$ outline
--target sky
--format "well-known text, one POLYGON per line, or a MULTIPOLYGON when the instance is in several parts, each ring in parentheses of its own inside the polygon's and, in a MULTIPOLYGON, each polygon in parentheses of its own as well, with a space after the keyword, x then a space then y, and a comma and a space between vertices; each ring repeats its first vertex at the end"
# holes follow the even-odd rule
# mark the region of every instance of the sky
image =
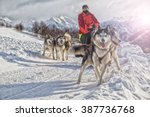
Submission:
POLYGON ((49 19, 50 17, 54 17, 62 15, 64 15, 77 19, 78 14, 83 10, 81 8, 83 4, 87 4, 89 6, 90 10, 98 19, 102 20, 106 20, 110 19, 114 17, 126 17, 126 18, 141 13, 143 9, 146 9, 142 12, 147 11, 150 11, 150 0, 0 0, 0 16, 6 16, 12 19, 17 19, 15 20, 21 19, 25 20, 36 19, 49 19))

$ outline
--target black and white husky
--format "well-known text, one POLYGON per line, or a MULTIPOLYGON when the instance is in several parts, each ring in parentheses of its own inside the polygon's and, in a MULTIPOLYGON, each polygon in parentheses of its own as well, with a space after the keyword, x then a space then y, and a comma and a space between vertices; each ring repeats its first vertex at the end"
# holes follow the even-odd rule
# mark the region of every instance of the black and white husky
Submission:
POLYGON ((46 52, 46 50, 49 51, 49 57, 53 57, 51 58, 55 59, 54 52, 55 40, 56 39, 51 36, 48 36, 44 38, 44 45, 43 54, 41 55, 45 56, 46 52))
POLYGON ((117 66, 118 70, 122 69, 120 67, 120 65, 116 49, 120 41, 119 36, 117 33, 117 32, 111 30, 109 25, 107 27, 103 29, 99 29, 92 32, 92 41, 91 45, 79 45, 75 46, 70 50, 72 51, 76 54, 74 55, 83 55, 83 57, 80 71, 79 76, 77 83, 79 84, 81 82, 81 78, 84 71, 88 66, 92 65, 94 68, 95 73, 96 77, 98 80, 98 84, 99 86, 102 82, 102 79, 107 67, 111 62, 112 62, 113 58, 117 66))

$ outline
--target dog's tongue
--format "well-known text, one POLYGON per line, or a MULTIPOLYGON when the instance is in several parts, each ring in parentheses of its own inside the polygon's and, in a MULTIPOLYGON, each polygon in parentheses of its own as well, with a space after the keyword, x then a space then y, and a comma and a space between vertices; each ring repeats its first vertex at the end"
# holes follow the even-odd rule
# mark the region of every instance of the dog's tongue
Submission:
POLYGON ((105 44, 103 43, 101 43, 101 45, 104 49, 105 48, 105 44))

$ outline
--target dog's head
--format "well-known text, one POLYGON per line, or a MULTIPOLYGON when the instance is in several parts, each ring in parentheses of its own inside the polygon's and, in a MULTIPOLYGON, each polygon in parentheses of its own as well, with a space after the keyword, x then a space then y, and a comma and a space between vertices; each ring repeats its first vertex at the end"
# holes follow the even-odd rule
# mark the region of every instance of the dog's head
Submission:
POLYGON ((62 46, 65 45, 65 41, 66 43, 64 36, 61 36, 57 37, 56 41, 57 39, 57 44, 58 46, 62 46))
POLYGON ((56 40, 52 37, 47 39, 46 40, 47 45, 51 46, 54 45, 55 41, 56 40))
POLYGON ((64 37, 67 42, 71 42, 71 35, 67 32, 65 32, 64 37))
POLYGON ((92 34, 93 40, 92 40, 94 44, 97 44, 95 45, 99 46, 99 48, 104 49, 110 48, 109 47, 111 44, 111 37, 110 30, 110 26, 105 27, 107 28, 101 29, 100 29, 96 31, 92 34))

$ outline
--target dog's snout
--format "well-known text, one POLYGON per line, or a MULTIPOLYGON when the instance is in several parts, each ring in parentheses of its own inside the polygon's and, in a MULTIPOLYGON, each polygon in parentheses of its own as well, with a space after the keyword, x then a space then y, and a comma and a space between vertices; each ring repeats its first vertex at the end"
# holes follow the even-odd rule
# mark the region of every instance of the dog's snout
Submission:
POLYGON ((104 43, 105 42, 105 38, 104 40, 103 37, 101 41, 104 43))

